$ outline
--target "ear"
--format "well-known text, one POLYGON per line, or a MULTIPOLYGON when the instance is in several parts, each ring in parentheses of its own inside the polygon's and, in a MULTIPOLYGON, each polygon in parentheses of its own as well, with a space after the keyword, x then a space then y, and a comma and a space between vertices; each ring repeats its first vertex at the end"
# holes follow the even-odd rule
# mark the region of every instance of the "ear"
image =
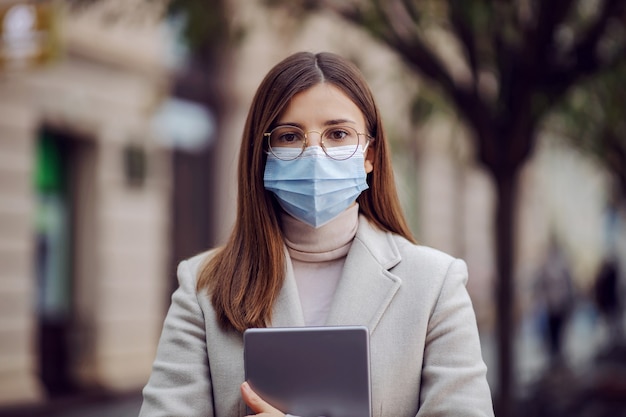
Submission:
POLYGON ((371 146, 367 149, 364 162, 364 166, 366 174, 372 173, 374 166, 373 164, 375 152, 374 148, 371 146))

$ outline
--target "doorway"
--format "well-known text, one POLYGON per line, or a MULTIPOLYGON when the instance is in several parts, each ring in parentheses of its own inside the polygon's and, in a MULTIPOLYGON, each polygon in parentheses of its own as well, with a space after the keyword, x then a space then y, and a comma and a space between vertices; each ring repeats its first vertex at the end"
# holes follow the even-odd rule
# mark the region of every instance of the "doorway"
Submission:
POLYGON ((35 265, 36 285, 38 367, 41 381, 50 397, 57 397, 75 393, 79 388, 73 369, 77 349, 76 342, 76 263, 78 246, 76 241, 78 220, 81 216, 81 203, 86 197, 80 195, 81 167, 85 165, 84 158, 86 149, 94 146, 89 142, 59 131, 42 128, 37 139, 34 183, 35 189, 35 265))

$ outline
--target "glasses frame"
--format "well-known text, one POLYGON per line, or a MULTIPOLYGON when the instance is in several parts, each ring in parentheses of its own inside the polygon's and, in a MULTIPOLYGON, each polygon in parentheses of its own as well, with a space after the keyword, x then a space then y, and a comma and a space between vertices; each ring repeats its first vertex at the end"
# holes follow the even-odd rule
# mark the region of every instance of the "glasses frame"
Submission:
POLYGON ((300 158, 308 146, 309 141, 308 134, 313 132, 320 134, 320 145, 326 156, 334 160, 338 160, 340 161, 349 159, 356 154, 360 141, 360 136, 365 136, 367 141, 363 149, 366 150, 370 142, 375 139, 367 133, 361 132, 350 126, 330 126, 320 132, 321 131, 315 130, 305 131, 297 126, 291 125, 278 125, 268 132, 266 132, 262 135, 267 139, 267 147, 271 154, 280 160, 287 161, 292 161, 300 158), (336 158, 329 155, 323 141, 324 133, 330 129, 336 128, 338 127, 345 127, 354 130, 357 135, 358 141, 353 152, 348 156, 344 158, 336 158), (298 129, 304 134, 304 139, 302 147, 299 154, 292 158, 287 159, 279 157, 273 150, 271 143, 271 135, 275 130, 286 127, 298 129))

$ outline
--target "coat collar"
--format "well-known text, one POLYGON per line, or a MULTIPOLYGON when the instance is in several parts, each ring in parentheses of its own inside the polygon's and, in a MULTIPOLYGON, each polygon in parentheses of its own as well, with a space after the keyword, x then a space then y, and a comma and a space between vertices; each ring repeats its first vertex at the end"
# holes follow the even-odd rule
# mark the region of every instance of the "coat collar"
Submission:
MULTIPOLYGON (((362 214, 359 219, 358 230, 346 259, 342 276, 338 285, 327 321, 326 325, 365 325, 372 333, 401 285, 401 279, 388 271, 401 260, 398 248, 390 233, 382 231, 371 224, 362 214)), ((274 307, 272 326, 283 327, 304 326, 304 320, 292 267, 291 262, 287 262, 285 282, 274 307)))

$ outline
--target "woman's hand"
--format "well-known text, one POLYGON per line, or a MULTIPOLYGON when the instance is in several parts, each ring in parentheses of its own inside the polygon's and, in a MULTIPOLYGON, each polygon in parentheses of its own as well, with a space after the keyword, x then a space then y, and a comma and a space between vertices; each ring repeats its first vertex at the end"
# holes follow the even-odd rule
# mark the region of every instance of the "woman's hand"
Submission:
MULTIPOLYGON (((248 383, 244 382, 241 386, 241 391, 243 399, 250 409, 254 412, 256 417, 285 417, 285 414, 276 409, 266 402, 252 390, 248 383)), ((252 417, 251 415, 246 417, 252 417)))

